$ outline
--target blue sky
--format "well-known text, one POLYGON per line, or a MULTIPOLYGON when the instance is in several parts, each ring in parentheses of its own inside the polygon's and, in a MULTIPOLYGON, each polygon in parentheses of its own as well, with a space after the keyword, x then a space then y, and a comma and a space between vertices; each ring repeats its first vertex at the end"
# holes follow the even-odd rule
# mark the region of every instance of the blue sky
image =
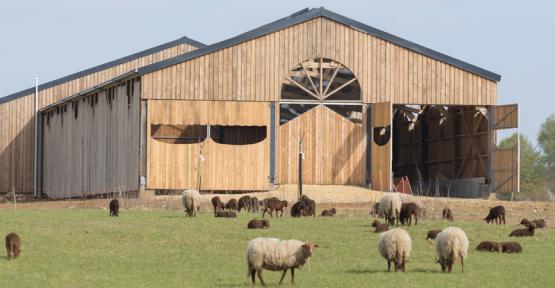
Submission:
POLYGON ((106 0, 84 1, 58 0, 45 1, 33 0, 0 0, 0 97, 31 87, 36 76, 44 82, 176 39, 184 35, 207 44, 212 44, 290 14, 305 7, 325 7, 338 13, 470 63, 503 75, 500 85, 500 103, 521 103, 521 131, 535 141, 540 125, 548 115, 555 112, 555 93, 553 87, 555 80, 555 1, 481 1, 477 0, 455 1, 428 0, 422 1, 247 1, 234 1, 106 0))

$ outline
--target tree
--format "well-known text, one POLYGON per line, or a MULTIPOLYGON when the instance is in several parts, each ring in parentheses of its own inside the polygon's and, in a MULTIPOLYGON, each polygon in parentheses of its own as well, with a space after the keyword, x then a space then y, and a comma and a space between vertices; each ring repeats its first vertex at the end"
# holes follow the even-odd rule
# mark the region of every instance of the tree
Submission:
MULTIPOLYGON (((526 136, 520 134, 520 179, 521 195, 514 195, 518 198, 531 199, 538 199, 544 195, 543 182, 544 167, 542 163, 542 159, 541 155, 532 145, 526 136)), ((517 134, 516 133, 504 139, 500 142, 499 147, 506 148, 514 147, 517 143, 517 134)))
POLYGON ((540 131, 538 137, 538 143, 542 152, 542 156, 545 167, 545 179, 547 186, 547 188, 553 192, 555 192, 555 114, 552 114, 545 120, 541 126, 540 131))

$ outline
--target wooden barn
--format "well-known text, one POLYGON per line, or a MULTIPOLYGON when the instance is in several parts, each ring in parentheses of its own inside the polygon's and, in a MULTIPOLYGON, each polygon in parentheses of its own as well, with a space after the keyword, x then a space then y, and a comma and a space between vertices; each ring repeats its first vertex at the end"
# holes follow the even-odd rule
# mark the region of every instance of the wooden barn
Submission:
POLYGON ((408 190, 421 194, 480 197, 491 193, 511 193, 519 190, 519 147, 497 148, 497 129, 518 128, 518 105, 497 105, 499 75, 398 37, 322 8, 304 10, 208 47, 186 37, 40 86, 0 99, 0 191, 40 192, 51 198, 79 197, 123 191, 168 191, 199 188, 206 191, 267 191, 278 185, 299 183, 321 185, 355 185, 383 191, 408 190))

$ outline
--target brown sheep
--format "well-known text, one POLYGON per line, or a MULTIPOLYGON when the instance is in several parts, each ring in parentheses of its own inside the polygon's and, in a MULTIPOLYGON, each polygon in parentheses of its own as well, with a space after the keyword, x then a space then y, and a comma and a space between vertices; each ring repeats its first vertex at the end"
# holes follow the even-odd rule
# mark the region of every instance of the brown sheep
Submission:
POLYGON ((451 209, 447 207, 445 207, 442 211, 442 218, 448 220, 449 222, 453 222, 454 221, 453 214, 451 209))
POLYGON ((309 196, 303 195, 300 201, 303 202, 304 202, 304 207, 302 210, 302 215, 305 216, 311 216, 315 217, 316 213, 316 202, 308 197, 309 196))
POLYGON ((238 209, 239 213, 242 209, 244 209, 249 212, 251 209, 251 197, 249 196, 244 196, 240 198, 239 197, 238 204, 238 209))
POLYGON ((505 209, 502 205, 498 205, 490 209, 490 210, 487 216, 482 220, 485 220, 488 224, 491 223, 493 224, 494 220, 497 225, 501 225, 501 221, 505 226, 505 209))
POLYGON ((336 209, 334 208, 332 208, 328 210, 324 210, 321 212, 321 216, 324 217, 331 217, 335 215, 336 213, 336 209))
POLYGON ((415 220, 415 225, 417 225, 418 217, 420 208, 415 203, 411 202, 408 203, 402 203, 400 212, 399 216, 401 224, 405 225, 407 222, 409 227, 410 226, 412 221, 413 216, 415 220))
POLYGON ((380 215, 379 210, 379 202, 377 202, 372 205, 371 213, 370 211, 371 216, 381 218, 383 218, 383 215, 380 215))
POLYGON ((516 242, 501 242, 503 243, 499 243, 501 247, 501 252, 506 253, 520 253, 522 252, 522 248, 520 244, 516 242))
POLYGON ((527 226, 528 226, 532 223, 534 224, 536 228, 545 228, 546 226, 545 220, 543 219, 538 219, 530 221, 525 218, 521 220, 520 224, 527 226))
POLYGON ((257 197, 251 197, 251 212, 259 212, 259 202, 257 197))
POLYGON ((235 212, 233 211, 219 211, 215 213, 215 217, 222 218, 235 218, 237 217, 235 212))
POLYGON ((267 229, 270 227, 270 223, 269 220, 263 219, 261 220, 254 219, 250 220, 247 226, 248 229, 267 229))
POLYGON ((501 252, 502 247, 501 246, 499 243, 490 241, 484 241, 480 243, 479 244, 476 248, 477 251, 490 252, 501 252))
POLYGON ((304 201, 299 201, 295 203, 294 203, 290 211, 291 217, 301 217, 306 204, 304 201))
POLYGON ((225 206, 225 205, 222 201, 219 196, 216 196, 211 199, 211 200, 213 207, 215 216, 216 215, 216 211, 217 212, 224 210, 225 206))
POLYGON ((278 217, 278 212, 281 212, 279 217, 282 217, 284 208, 287 207, 287 201, 281 201, 277 198, 276 197, 272 197, 272 198, 265 199, 264 204, 264 209, 262 217, 264 217, 266 212, 268 212, 272 218, 273 216, 273 211, 277 212, 276 213, 276 217, 278 217))
POLYGON ((238 203, 236 199, 232 198, 226 203, 225 208, 228 210, 233 210, 238 211, 238 203))
POLYGON ((7 256, 8 260, 17 258, 20 254, 21 250, 20 249, 21 245, 21 241, 19 236, 15 233, 11 233, 6 236, 5 241, 7 252, 7 256))
POLYGON ((375 228, 374 232, 377 233, 384 232, 389 230, 389 225, 387 223, 383 224, 378 221, 379 220, 374 220, 372 223, 372 227, 376 227, 375 228))
POLYGON ((437 236, 442 230, 429 230, 426 237, 426 240, 435 240, 437 236))
POLYGON ((528 228, 522 229, 518 229, 514 230, 510 233, 509 237, 525 237, 534 236, 535 232, 535 226, 532 222, 532 224, 528 225, 528 228))
POLYGON ((120 217, 118 216, 119 212, 119 203, 118 199, 114 199, 110 201, 109 205, 109 209, 110 211, 109 216, 120 217))

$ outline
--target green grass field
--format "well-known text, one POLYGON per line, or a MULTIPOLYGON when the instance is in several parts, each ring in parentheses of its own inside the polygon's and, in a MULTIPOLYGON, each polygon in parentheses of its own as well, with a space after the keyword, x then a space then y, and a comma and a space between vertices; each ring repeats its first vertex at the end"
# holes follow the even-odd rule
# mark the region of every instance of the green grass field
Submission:
MULTIPOLYGON (((455 265, 453 274, 441 274, 439 265, 435 263, 435 248, 424 239, 427 230, 447 227, 449 223, 425 221, 417 226, 406 227, 414 242, 406 273, 386 273, 386 262, 377 251, 378 235, 371 232, 370 217, 341 216, 334 218, 272 219, 270 230, 246 230, 246 223, 256 215, 243 213, 236 219, 215 219, 210 212, 193 219, 186 219, 181 211, 120 211, 120 218, 110 218, 107 211, 96 209, 69 209, 13 210, 0 210, 0 232, 2 236, 15 231, 22 237, 22 255, 14 261, 7 261, 3 251, 0 260, 0 287, 242 287, 250 285, 246 265, 246 247, 249 240, 259 236, 316 241, 320 246, 312 257, 310 270, 306 267, 296 273, 297 286, 304 287, 555 287, 555 229, 538 230, 536 237, 516 239, 524 248, 523 254, 482 253, 473 249, 482 240, 509 241, 507 236, 516 225, 502 227, 477 223, 453 223, 467 232, 471 245, 464 273, 460 272, 460 264, 455 265)), ((281 272, 264 271, 265 279, 270 286, 276 286, 281 272)), ((289 285, 289 273, 285 281, 289 285)))

